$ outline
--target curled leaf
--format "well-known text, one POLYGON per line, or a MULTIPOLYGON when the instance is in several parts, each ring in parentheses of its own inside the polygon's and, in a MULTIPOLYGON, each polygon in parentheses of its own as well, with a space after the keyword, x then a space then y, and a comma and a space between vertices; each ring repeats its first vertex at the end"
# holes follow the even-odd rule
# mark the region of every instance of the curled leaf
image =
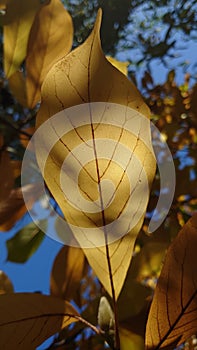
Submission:
POLYGON ((27 293, 18 293, 16 294, 8 294, 0 295, 0 348, 6 350, 14 350, 12 349, 22 350, 26 349, 33 350, 48 338, 73 322, 78 321, 74 316, 78 315, 76 311, 72 305, 60 299, 39 294, 27 293))
POLYGON ((168 250, 162 271, 157 284, 153 300, 149 314, 146 330, 146 349, 155 350, 165 348, 171 349, 187 340, 189 337, 197 332, 197 314, 196 310, 197 300, 197 256, 196 252, 197 242, 197 214, 195 214, 186 224, 175 239, 168 250))
POLYGON ((41 85, 46 75, 55 62, 70 51, 72 45, 73 33, 73 29, 72 20, 69 14, 64 7, 60 0, 52 0, 48 6, 44 6, 36 15, 30 34, 28 45, 26 63, 27 81, 26 81, 28 104, 30 108, 34 107, 37 102, 40 101, 40 95, 41 85))

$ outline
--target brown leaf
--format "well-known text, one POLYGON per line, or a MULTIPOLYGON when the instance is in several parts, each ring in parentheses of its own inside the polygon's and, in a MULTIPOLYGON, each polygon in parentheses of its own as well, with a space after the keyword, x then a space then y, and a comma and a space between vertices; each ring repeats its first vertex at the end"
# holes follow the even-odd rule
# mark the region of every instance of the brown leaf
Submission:
POLYGON ((0 202, 0 231, 7 231, 11 229, 14 225, 27 211, 27 207, 31 208, 34 203, 39 196, 40 194, 39 190, 39 186, 33 184, 31 185, 26 185, 23 189, 23 191, 29 192, 29 200, 25 205, 23 197, 22 188, 17 188, 12 190, 7 198, 4 200, 0 202))
POLYGON ((9 153, 5 151, 1 151, 3 152, 0 152, 0 202, 7 199, 14 184, 14 177, 12 168, 11 163, 10 156, 9 158, 9 153))
POLYGON ((17 71, 25 58, 27 49, 27 44, 30 31, 36 13, 42 5, 40 0, 17 0, 17 2, 14 0, 9 0, 7 4, 5 17, 4 15, 3 19, 5 24, 4 27, 4 70, 7 78, 9 78, 13 73, 17 71))
POLYGON ((0 270, 0 295, 3 294, 7 293, 11 293, 15 291, 14 290, 12 283, 8 277, 4 272, 0 270))
MULTIPOLYGON (((101 12, 99 11, 94 29, 84 44, 61 59, 51 69, 43 83, 41 107, 37 116, 37 127, 43 123, 56 113, 66 108, 88 102, 111 102, 130 107, 149 118, 149 110, 136 88, 121 72, 108 62, 101 49, 100 38, 101 12)), ((149 184, 151 183, 155 170, 155 161, 153 156, 140 140, 134 138, 124 130, 124 124, 119 128, 104 125, 100 123, 94 130, 94 136, 92 132, 92 126, 91 122, 77 129, 73 128, 71 132, 61 138, 51 152, 45 165, 44 176, 47 185, 60 206, 68 222, 79 227, 98 228, 104 224, 102 213, 86 213, 73 208, 66 199, 61 189, 60 173, 63 162, 70 151, 86 140, 94 140, 101 138, 114 140, 118 145, 120 141, 132 150, 135 148, 136 155, 141 161, 146 172, 149 184)), ((91 266, 107 291, 111 295, 111 284, 109 276, 109 260, 110 259, 114 284, 117 298, 121 290, 131 258, 135 240, 143 221, 143 215, 129 234, 109 245, 109 258, 106 258, 106 247, 95 247, 95 242, 90 240, 90 248, 83 249, 91 266)), ((104 174, 103 179, 110 179, 117 190, 114 194, 117 199, 105 212, 106 222, 112 223, 119 216, 124 206, 129 184, 127 178, 122 178, 125 171, 121 169, 112 161, 95 159, 81 170, 79 182, 80 190, 88 201, 94 201, 99 197, 98 188, 101 179, 98 179, 98 168, 100 174, 104 174)), ((42 140, 47 140, 50 131, 44 129, 42 140)), ((139 131, 149 135, 149 128, 144 127, 139 131)), ((38 162, 43 163, 42 154, 37 153, 38 162)), ((84 238, 77 237, 79 244, 83 246, 84 238)), ((52 132, 57 132, 52 124, 52 132)))
POLYGON ((73 34, 73 29, 72 20, 69 14, 64 7, 60 0, 51 0, 51 3, 47 6, 43 7, 36 16, 31 30, 28 45, 26 64, 27 78, 27 86, 28 106, 31 108, 35 106, 37 102, 39 102, 41 97, 40 95, 41 85, 46 75, 55 62, 70 51, 72 46, 73 34))
POLYGON ((195 214, 187 223, 179 233, 171 245, 167 253, 163 268, 157 284, 147 323, 146 334, 146 348, 151 350, 165 348, 174 349, 175 343, 179 345, 188 339, 189 337, 197 332, 197 271, 196 267, 197 263, 197 256, 196 252, 197 242, 197 214, 195 214))
POLYGON ((33 350, 48 338, 73 322, 78 320, 71 316, 78 315, 77 312, 71 304, 60 299, 39 294, 27 293, 19 293, 15 294, 8 294, 0 295, 0 348, 6 350, 14 350, 12 349, 22 350, 26 349, 33 350))
POLYGON ((76 293, 79 288, 81 279, 82 279, 84 270, 85 261, 85 257, 82 249, 66 246, 61 249, 56 258, 54 262, 51 274, 51 295, 57 296, 66 300, 73 299, 74 301, 76 293))

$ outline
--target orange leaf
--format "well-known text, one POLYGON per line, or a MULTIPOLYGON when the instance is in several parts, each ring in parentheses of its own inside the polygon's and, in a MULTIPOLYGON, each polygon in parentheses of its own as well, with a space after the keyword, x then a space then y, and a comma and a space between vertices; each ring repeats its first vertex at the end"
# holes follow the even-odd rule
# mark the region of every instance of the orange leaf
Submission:
POLYGON ((70 51, 72 45, 73 35, 73 29, 72 20, 69 14, 65 9, 60 0, 51 0, 51 3, 47 6, 43 7, 36 16, 30 34, 28 45, 26 62, 27 80, 27 86, 28 106, 31 108, 35 106, 37 102, 39 102, 41 97, 40 95, 41 85, 46 75, 55 62, 70 51))
POLYGON ((197 256, 196 252, 197 242, 197 214, 195 214, 187 223, 179 233, 171 245, 167 253, 163 268, 157 284, 153 300, 149 314, 146 331, 146 349, 151 350, 161 349, 167 347, 174 350, 175 345, 179 345, 187 340, 189 337, 197 332, 197 305, 197 256))

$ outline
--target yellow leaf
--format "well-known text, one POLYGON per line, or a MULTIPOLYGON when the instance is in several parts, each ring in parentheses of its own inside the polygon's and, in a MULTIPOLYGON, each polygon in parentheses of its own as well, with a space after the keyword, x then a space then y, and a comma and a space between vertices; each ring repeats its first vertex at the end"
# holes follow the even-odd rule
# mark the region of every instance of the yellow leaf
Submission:
POLYGON ((79 288, 80 282, 83 276, 85 259, 84 253, 81 249, 67 246, 69 247, 63 247, 58 254, 54 262, 51 274, 51 294, 58 297, 65 299, 65 300, 74 299, 76 293, 79 288))
POLYGON ((152 350, 165 348, 172 349, 184 342, 197 331, 197 319, 196 315, 197 295, 197 256, 196 252, 197 242, 197 213, 185 225, 174 240, 167 253, 163 268, 160 275, 155 291, 153 301, 150 310, 146 330, 146 348, 152 350))
POLYGON ((60 0, 51 0, 51 2, 48 6, 44 6, 37 14, 34 21, 30 34, 28 45, 26 62, 27 82, 27 87, 28 105, 30 108, 34 107, 37 102, 40 101, 40 93, 41 85, 47 73, 55 62, 70 51, 72 45, 73 33, 73 29, 72 20, 69 14, 65 9, 60 0))
POLYGON ((8 78, 16 71, 17 71, 25 58, 27 49, 27 44, 30 31, 36 13, 42 5, 40 0, 16 0, 11 0, 7 3, 6 12, 4 19, 5 24, 4 27, 4 69, 6 77, 8 78))
MULTIPOLYGON (((38 150, 47 148, 47 142, 51 143, 54 133, 57 137, 62 130, 63 124, 57 131, 54 123, 44 124, 51 117, 58 112, 69 107, 79 105, 78 114, 79 121, 83 114, 89 114, 89 123, 75 128, 71 119, 72 130, 66 135, 62 136, 50 151, 43 172, 46 183, 60 206, 68 223, 76 227, 84 227, 93 230, 101 227, 103 242, 99 247, 94 239, 88 238, 88 249, 84 248, 84 235, 74 233, 91 266, 109 294, 112 295, 109 268, 109 259, 111 266, 111 271, 117 299, 123 285, 132 255, 134 243, 143 221, 144 209, 140 211, 140 204, 136 208, 136 203, 132 202, 133 210, 131 216, 135 217, 136 211, 140 212, 140 218, 131 230, 121 232, 121 238, 113 236, 114 232, 109 233, 113 238, 114 243, 108 244, 108 260, 106 256, 106 250, 102 228, 118 219, 128 200, 129 179, 126 175, 126 166, 122 168, 112 159, 98 159, 96 155, 94 159, 81 168, 78 185, 81 192, 87 203, 96 201, 99 196, 98 190, 101 179, 107 184, 108 179, 114 183, 115 192, 113 194, 106 188, 100 191, 100 196, 116 197, 116 200, 105 211, 101 210, 97 213, 85 212, 85 208, 81 210, 74 208, 72 204, 65 200, 65 196, 61 188, 61 181, 60 176, 62 165, 71 151, 80 145, 88 147, 90 141, 90 149, 94 149, 94 142, 98 139, 110 140, 115 146, 114 154, 120 143, 130 150, 130 159, 135 150, 135 156, 140 159, 141 167, 139 174, 145 170, 149 186, 154 175, 155 169, 155 160, 151 151, 140 139, 141 133, 147 137, 147 143, 150 144, 150 126, 148 120, 149 110, 135 87, 122 73, 109 63, 102 52, 99 35, 101 20, 101 11, 99 11, 96 23, 92 33, 83 45, 61 59, 52 67, 43 84, 41 107, 37 116, 37 127, 43 124, 43 129, 40 128, 41 144, 37 144, 37 157, 39 164, 43 164, 43 153, 38 150), (135 136, 124 128, 125 120, 128 111, 128 107, 132 108, 132 115, 136 115, 136 111, 144 114, 144 123, 140 124, 140 129, 135 136), (89 110, 95 108, 89 102, 105 102, 101 105, 96 104, 102 115, 108 123, 97 122, 93 123, 91 119, 93 115, 89 110), (122 116, 117 112, 122 107, 121 113, 124 120, 118 127, 107 119, 117 114, 117 119, 122 116), (107 104, 112 102, 116 105, 115 110, 110 110, 112 104, 107 104), (84 103, 87 110, 83 109, 84 103), (104 211, 105 221, 103 217, 104 211)), ((81 157, 77 154, 75 157, 81 165, 81 157)), ((102 151, 108 148, 103 140, 102 151)), ((143 205, 147 205, 147 199, 143 198, 143 205)), ((124 157, 120 154, 118 162, 124 157)), ((141 182, 138 175, 137 182, 141 182)), ((135 184, 130 185, 135 189, 135 184)), ((127 160, 127 166, 131 160, 127 160)), ((73 191, 72 196, 76 198, 73 191)), ((86 154, 86 149, 82 154, 86 154)))
POLYGON ((120 328, 120 349, 123 350, 144 350, 144 339, 140 336, 126 329, 122 328, 120 328))
POLYGON ((72 316, 78 316, 77 312, 71 304, 60 299, 39 294, 27 293, 19 293, 15 294, 6 294, 0 295, 0 348, 6 350, 14 350, 12 349, 22 350, 26 349, 33 350, 48 338, 73 322, 78 320, 72 316))
POLYGON ((12 284, 10 280, 6 274, 2 271, 0 269, 0 295, 3 294, 7 293, 11 293, 14 292, 14 289, 12 284))
POLYGON ((9 86, 12 93, 16 99, 22 106, 27 107, 27 99, 26 88, 26 84, 24 76, 22 72, 18 70, 10 76, 9 81, 9 86))
POLYGON ((124 62, 119 61, 110 56, 106 56, 107 60, 115 67, 121 72, 125 75, 127 76, 128 74, 128 67, 129 63, 128 61, 124 62))

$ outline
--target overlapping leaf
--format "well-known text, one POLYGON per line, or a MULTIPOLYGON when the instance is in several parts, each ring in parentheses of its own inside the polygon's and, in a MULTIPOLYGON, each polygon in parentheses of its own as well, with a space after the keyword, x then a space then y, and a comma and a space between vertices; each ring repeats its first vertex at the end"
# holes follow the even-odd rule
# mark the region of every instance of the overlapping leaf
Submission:
POLYGON ((14 350, 12 349, 22 350, 26 349, 31 350, 35 350, 35 348, 52 335, 60 331, 64 327, 68 326, 71 322, 76 322, 77 320, 74 316, 78 315, 76 311, 72 305, 60 299, 39 294, 27 293, 19 293, 15 294, 8 294, 0 295, 0 348, 6 350, 14 350))
POLYGON ((22 188, 15 188, 10 191, 9 196, 4 199, 5 200, 0 201, 0 230, 3 231, 7 231, 12 228, 12 227, 27 211, 27 207, 31 208, 35 201, 39 198, 40 194, 40 190, 38 185, 30 184, 31 185, 27 185, 23 188, 23 192, 29 193, 29 198, 28 202, 24 203, 22 188))
POLYGON ((71 50, 73 35, 73 29, 72 20, 69 14, 64 7, 60 0, 52 0, 48 6, 44 6, 37 14, 34 21, 30 34, 28 45, 26 62, 27 84, 27 91, 28 105, 30 108, 34 107, 37 102, 40 101, 40 93, 41 85, 46 75, 54 63, 64 55, 65 55, 71 50))
POLYGON ((74 299, 80 284, 80 282, 83 276, 85 262, 85 258, 84 254, 82 250, 77 248, 66 246, 61 249, 56 258, 52 269, 51 278, 51 295, 58 296, 62 298, 67 300, 74 299))
POLYGON ((179 233, 168 250, 162 271, 158 281, 150 311, 146 331, 146 348, 152 350, 166 348, 171 349, 187 340, 191 335, 196 334, 197 330, 197 271, 196 267, 197 263, 197 256, 196 252, 197 242, 197 214, 195 214, 187 223, 179 233))
MULTIPOLYGON (((142 113, 146 116, 149 116, 149 110, 135 87, 124 75, 108 62, 103 53, 101 47, 99 33, 101 21, 101 12, 99 12, 95 26, 93 31, 84 44, 63 58, 56 64, 52 67, 43 84, 42 95, 42 102, 40 110, 37 117, 37 127, 43 123, 56 113, 66 108, 84 103, 93 102, 111 102, 130 107, 142 113)), ((60 206, 66 218, 72 222, 78 220, 78 226, 81 222, 85 222, 86 227, 97 227, 104 224, 102 214, 94 215, 87 215, 82 212, 77 212, 66 203, 64 194, 61 189, 60 178, 61 167, 70 150, 78 146, 81 141, 91 138, 109 137, 113 139, 118 143, 123 132, 123 127, 118 134, 112 125, 109 129, 99 125, 94 131, 92 136, 90 127, 85 127, 78 130, 73 129, 69 136, 60 140, 50 153, 46 164, 44 177, 50 190, 60 206)), ((106 254, 106 247, 95 247, 95 243, 90 240, 91 248, 84 249, 87 259, 107 291, 111 294, 111 284, 109 276, 109 259, 112 270, 112 275, 117 298, 124 282, 131 257, 136 236, 139 231, 143 218, 141 219, 131 232, 119 240, 109 246, 109 258, 107 261, 106 254)), ((112 212, 108 211, 107 221, 111 221, 112 217, 116 218, 120 213, 119 207, 122 207, 124 199, 125 182, 120 180, 121 175, 117 167, 108 162, 99 162, 100 172, 109 175, 110 179, 115 180, 116 186, 120 187, 119 200, 113 208, 112 212)), ((96 167, 96 159, 84 171, 85 175, 90 174, 82 179, 80 190, 90 199, 94 201, 98 194, 98 184, 100 181, 96 167)), ((151 153, 139 142, 138 156, 146 169, 148 181, 150 183, 154 175, 155 160, 151 153)), ((125 134, 121 139, 122 143, 128 144, 129 135, 125 134)), ((38 152, 37 156, 38 160, 42 161, 42 154, 38 152)), ((148 136, 149 130, 143 130, 148 136)), ((80 238, 77 238, 80 244, 80 238)))
MULTIPOLYGON (((17 0, 17 3, 15 0, 11 0, 7 2, 6 13, 4 19, 4 69, 5 73, 8 78, 16 71, 17 71, 24 59, 26 55, 27 49, 27 44, 30 31, 36 13, 42 5, 41 0, 17 0)), ((46 0, 45 4, 48 2, 46 0)))

